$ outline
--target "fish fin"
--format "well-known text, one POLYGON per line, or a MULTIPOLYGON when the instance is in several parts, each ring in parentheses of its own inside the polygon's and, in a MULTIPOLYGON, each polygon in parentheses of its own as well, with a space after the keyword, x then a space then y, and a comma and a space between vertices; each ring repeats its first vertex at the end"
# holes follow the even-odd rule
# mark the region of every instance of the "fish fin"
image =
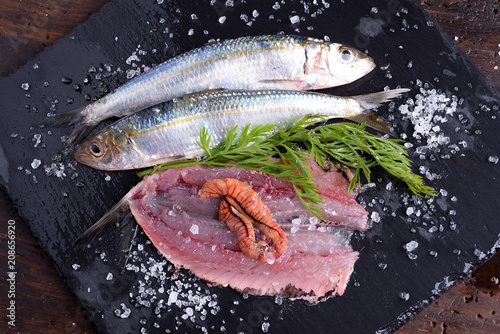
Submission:
POLYGON ((277 79, 261 80, 258 82, 270 85, 273 85, 268 89, 277 89, 275 86, 279 85, 279 89, 292 90, 297 90, 298 88, 303 89, 305 81, 303 80, 292 79, 288 79, 284 78, 286 79, 277 79))
POLYGON ((228 40, 226 39, 219 39, 217 40, 209 41, 204 44, 204 46, 207 46, 220 43, 221 42, 228 40))
POLYGON ((121 224, 120 235, 120 244, 119 255, 117 263, 119 268, 121 268, 121 274, 125 270, 130 254, 134 242, 133 242, 138 232, 139 224, 135 223, 134 225, 134 218, 130 210, 125 216, 121 224))
POLYGON ((130 209, 127 200, 129 197, 125 196, 112 208, 100 219, 93 225, 84 232, 77 238, 73 244, 75 246, 90 242, 92 240, 102 235, 114 227, 118 221, 119 223, 121 218, 126 217, 130 213, 130 209))
POLYGON ((359 114, 361 115, 357 115, 349 117, 347 119, 354 122, 359 124, 363 123, 367 126, 373 129, 382 133, 388 134, 392 134, 392 131, 389 125, 385 120, 378 116, 373 114, 359 114))
POLYGON ((65 147, 69 148, 82 142, 93 130, 95 126, 88 126, 83 124, 79 124, 68 137, 65 143, 65 147))
POLYGON ((39 123, 38 125, 41 125, 55 127, 63 127, 79 123, 82 121, 83 117, 82 112, 88 106, 83 106, 54 116, 48 117, 39 123))
POLYGON ((352 97, 360 104, 360 105, 364 110, 368 110, 376 108, 382 104, 400 96, 404 93, 411 90, 407 88, 401 88, 397 89, 362 95, 352 97))

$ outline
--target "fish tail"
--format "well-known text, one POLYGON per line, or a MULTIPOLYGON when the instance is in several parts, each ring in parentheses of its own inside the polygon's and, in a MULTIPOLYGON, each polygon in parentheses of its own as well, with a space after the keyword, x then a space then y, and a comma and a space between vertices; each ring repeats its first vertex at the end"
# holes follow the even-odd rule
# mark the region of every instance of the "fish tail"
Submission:
POLYGON ((88 125, 84 123, 82 111, 88 107, 84 106, 67 112, 46 118, 37 124, 38 127, 64 127, 74 125, 76 124, 76 128, 70 135, 66 141, 65 144, 66 147, 70 147, 79 143, 94 129, 95 125, 88 125))
POLYGON ((380 117, 371 113, 370 110, 378 107, 384 103, 391 101, 391 100, 400 96, 404 93, 411 90, 407 88, 396 89, 363 95, 353 97, 359 104, 365 113, 349 117, 347 118, 350 120, 357 123, 365 123, 369 127, 380 132, 388 134, 392 133, 390 127, 386 121, 380 117))
POLYGON ((93 225, 80 235, 75 241, 73 245, 76 246, 89 242, 94 239, 99 237, 107 232, 118 223, 122 221, 123 219, 130 220, 131 216, 130 208, 128 202, 128 198, 129 197, 125 196, 112 208, 101 218, 93 225))
POLYGON ((391 101, 391 100, 400 96, 404 93, 411 90, 407 88, 396 89, 363 95, 353 97, 360 105, 364 110, 368 110, 373 109, 378 107, 384 103, 391 101))
POLYGON ((54 127, 63 127, 79 123, 81 123, 83 119, 82 111, 88 106, 82 106, 84 107, 77 108, 64 113, 49 117, 45 119, 38 124, 42 125, 54 127))

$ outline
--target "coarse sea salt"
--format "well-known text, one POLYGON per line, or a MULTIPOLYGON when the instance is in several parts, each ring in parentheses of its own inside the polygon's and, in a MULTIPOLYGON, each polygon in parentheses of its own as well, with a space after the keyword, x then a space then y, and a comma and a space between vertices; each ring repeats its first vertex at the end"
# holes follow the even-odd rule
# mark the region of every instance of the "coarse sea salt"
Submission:
POLYGON ((195 234, 195 235, 199 233, 199 229, 198 225, 194 224, 190 227, 189 231, 193 234, 195 234))
POLYGON ((418 248, 419 245, 417 241, 413 240, 405 244, 403 247, 407 252, 411 252, 418 248))
MULTIPOLYGON (((175 318, 179 321, 178 325, 185 323, 193 323, 205 320, 212 315, 217 315, 220 310, 218 303, 218 295, 211 292, 201 280, 195 276, 187 273, 187 271, 178 269, 159 254, 154 255, 147 252, 149 248, 136 246, 131 251, 130 257, 125 268, 127 270, 135 272, 138 277, 137 282, 129 296, 132 304, 137 307, 145 307, 152 308, 156 317, 161 318, 171 313, 174 307, 181 311, 175 318)), ((175 332, 179 329, 176 328, 171 331, 175 332)))
POLYGON ((41 160, 37 159, 34 159, 31 164, 31 166, 33 169, 37 169, 41 164, 41 160))

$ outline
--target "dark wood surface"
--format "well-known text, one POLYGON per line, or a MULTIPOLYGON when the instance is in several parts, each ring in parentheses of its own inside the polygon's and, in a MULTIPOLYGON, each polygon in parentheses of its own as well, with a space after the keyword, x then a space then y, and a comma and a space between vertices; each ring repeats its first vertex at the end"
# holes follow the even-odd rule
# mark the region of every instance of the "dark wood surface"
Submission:
MULTIPOLYGON (((17 214, 5 192, 0 190, 0 270, 2 278, 0 282, 0 307, 3 311, 0 326, 0 332, 23 333, 95 333, 95 329, 86 319, 85 314, 63 282, 45 253, 40 247, 27 226, 17 214), (9 286, 6 280, 7 267, 7 223, 10 219, 15 221, 16 235, 16 318, 15 327, 8 326, 5 311, 7 307, 9 286)), ((75 0, 0 0, 0 77, 8 75, 36 54, 98 10, 108 0, 87 0, 83 3, 75 0)), ((500 255, 496 255, 472 274, 468 279, 458 284, 434 302, 401 329, 397 333, 500 333, 500 255)), ((464 53, 468 55, 480 70, 500 91, 500 0, 470 1, 429 0, 420 2, 424 8, 457 43, 464 53)))

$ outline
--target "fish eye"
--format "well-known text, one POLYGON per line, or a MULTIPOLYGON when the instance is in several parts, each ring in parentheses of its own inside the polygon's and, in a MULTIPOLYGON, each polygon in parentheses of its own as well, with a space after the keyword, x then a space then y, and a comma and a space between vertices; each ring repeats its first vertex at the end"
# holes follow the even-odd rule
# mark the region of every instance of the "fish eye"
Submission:
POLYGON ((90 146, 90 151, 95 157, 99 157, 103 155, 103 151, 99 142, 92 142, 90 146))
POLYGON ((354 56, 353 51, 349 48, 345 47, 341 47, 339 50, 339 56, 341 60, 343 63, 347 63, 351 62, 354 58, 354 56))

